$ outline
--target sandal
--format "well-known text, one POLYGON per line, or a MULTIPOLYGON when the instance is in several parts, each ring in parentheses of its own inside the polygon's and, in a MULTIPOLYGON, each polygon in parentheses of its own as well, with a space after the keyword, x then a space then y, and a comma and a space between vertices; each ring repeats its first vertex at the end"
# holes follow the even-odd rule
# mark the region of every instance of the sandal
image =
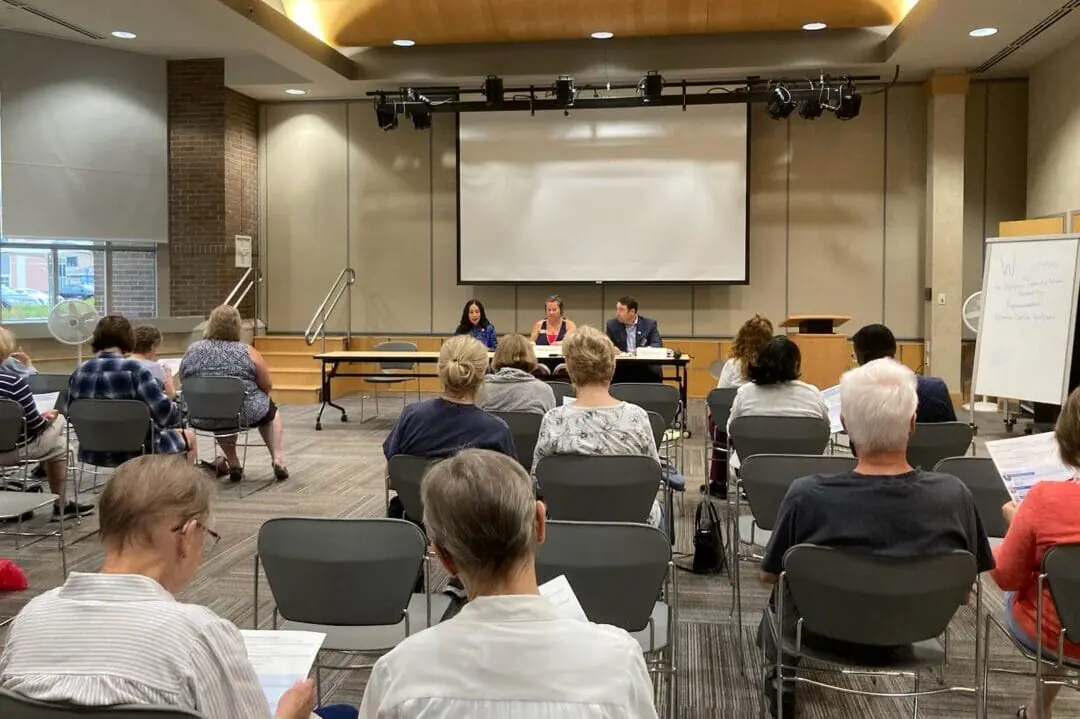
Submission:
POLYGON ((284 465, 274 464, 273 467, 273 471, 276 481, 282 481, 288 479, 289 473, 287 469, 284 465))
POLYGON ((204 460, 200 461, 200 467, 218 478, 222 477, 230 473, 230 467, 227 459, 223 457, 219 457, 212 462, 209 462, 204 460))
POLYGON ((230 482, 235 483, 239 483, 243 478, 243 467, 230 467, 228 471, 230 482))

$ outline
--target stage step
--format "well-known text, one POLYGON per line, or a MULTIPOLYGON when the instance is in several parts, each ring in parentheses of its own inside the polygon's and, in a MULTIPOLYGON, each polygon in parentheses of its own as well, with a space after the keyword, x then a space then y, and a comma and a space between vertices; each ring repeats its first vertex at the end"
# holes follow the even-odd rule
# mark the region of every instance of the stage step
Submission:
MULTIPOLYGON (((254 345, 261 353, 276 352, 291 352, 304 353, 310 356, 321 351, 322 344, 321 340, 310 346, 306 344, 303 337, 299 335, 262 335, 254 338, 254 345)), ((345 349, 345 338, 341 336, 327 336, 326 341, 326 350, 331 351, 345 349)))
POLYGON ((271 393, 274 402, 280 405, 295 404, 314 404, 319 402, 319 386, 299 386, 280 384, 276 383, 271 393))

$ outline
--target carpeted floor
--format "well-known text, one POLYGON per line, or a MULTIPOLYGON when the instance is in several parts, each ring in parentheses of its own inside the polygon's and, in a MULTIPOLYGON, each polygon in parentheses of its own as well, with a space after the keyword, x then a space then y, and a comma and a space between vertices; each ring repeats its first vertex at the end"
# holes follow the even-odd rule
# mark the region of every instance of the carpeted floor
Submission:
MULTIPOLYGON (((256 534, 263 521, 278 516, 366 517, 382 515, 384 463, 380 446, 400 406, 392 400, 381 401, 383 416, 360 424, 359 398, 347 398, 351 422, 341 424, 333 411, 324 417, 324 431, 314 431, 315 406, 284 406, 290 480, 240 499, 236 488, 222 484, 214 522, 223 539, 180 600, 205 604, 242 628, 253 627, 252 578, 256 534)), ((688 719, 757 717, 759 709, 760 659, 753 635, 769 590, 757 581, 757 566, 742 563, 743 613, 741 624, 731 616, 731 588, 727 577, 680 573, 680 683, 676 716, 688 719), (741 656, 736 638, 741 631, 746 651, 741 656)), ((829 719, 911 716, 909 700, 869 699, 803 687, 800 691, 799 717, 829 719)), ((15 552, 10 539, 1 539, 0 556, 14 558, 28 571, 31 590, 0 596, 0 620, 12 616, 33 596, 61 584, 62 574, 55 543, 46 542, 15 552)), ((950 685, 974 686, 974 610, 967 607, 954 619, 950 635, 951 662, 944 679, 950 685)), ((706 466, 704 406, 699 400, 691 406, 692 437, 687 443, 684 468, 691 491, 704 481, 706 466)), ((1001 676, 991 678, 990 719, 1012 717, 1029 692, 1030 680, 1001 676)), ((94 535, 97 520, 90 518, 69 534, 69 569, 95 572, 102 556, 94 535)), ((963 695, 944 695, 921 700, 920 715, 933 719, 976 716, 974 698, 963 695)), ((360 703, 366 676, 361 672, 323 674, 326 701, 360 703)), ((252 484, 271 477, 269 457, 261 446, 249 451, 248 476, 252 484)), ((687 518, 676 510, 679 526, 677 552, 689 552, 693 510, 697 497, 692 493, 686 498, 687 518)), ((1002 637, 994 640, 995 665, 1024 670, 1027 664, 1002 637)), ((1080 717, 1080 701, 1067 693, 1061 694, 1054 717, 1080 717)), ((981 424, 980 440, 1004 434, 1000 419, 987 416, 981 424)), ((271 606, 265 582, 260 589, 260 627, 269 627, 271 606)), ((985 581, 984 603, 993 610, 1001 610, 1000 593, 985 581)), ((876 685, 860 680, 847 686, 902 688, 898 680, 879 681, 876 685)), ((375 407, 367 402, 369 416, 375 407)))

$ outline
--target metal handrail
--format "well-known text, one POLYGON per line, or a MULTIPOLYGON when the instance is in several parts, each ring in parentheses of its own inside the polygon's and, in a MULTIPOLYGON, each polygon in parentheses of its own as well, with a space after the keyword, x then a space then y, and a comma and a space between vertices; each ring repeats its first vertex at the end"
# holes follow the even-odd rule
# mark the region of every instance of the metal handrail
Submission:
POLYGON ((238 307, 243 301, 249 292, 258 284, 262 282, 261 273, 254 266, 248 268, 226 298, 223 304, 238 307), (239 293, 239 298, 235 296, 239 293))
POLYGON ((321 337, 323 341, 325 351, 325 329, 328 319, 335 309, 343 294, 355 283, 356 277, 355 271, 351 267, 346 267, 341 271, 322 302, 316 310, 304 334, 304 338, 307 345, 313 345, 321 337))

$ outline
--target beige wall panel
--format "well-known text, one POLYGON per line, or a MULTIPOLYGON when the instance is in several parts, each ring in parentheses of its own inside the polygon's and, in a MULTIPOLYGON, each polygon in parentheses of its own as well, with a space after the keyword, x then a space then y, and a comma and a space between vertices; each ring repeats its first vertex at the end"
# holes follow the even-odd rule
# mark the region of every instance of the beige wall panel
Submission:
POLYGON ((789 311, 796 314, 840 314, 853 316, 843 331, 881 320, 883 315, 884 207, 884 96, 880 95, 865 96, 859 119, 844 123, 827 116, 816 122, 791 121, 791 158, 788 277, 789 311))
POLYGON ((1080 161, 1080 82, 1077 70, 1080 65, 1080 43, 1072 42, 1036 65, 1030 72, 1028 130, 1027 217, 1038 217, 1071 211, 1080 207, 1080 177, 1077 172, 1080 161))
POLYGON ((536 321, 545 319, 544 306, 546 297, 552 294, 557 294, 562 298, 564 306, 564 316, 572 320, 578 325, 589 324, 602 330, 607 317, 615 315, 613 311, 607 311, 603 306, 603 291, 599 286, 587 285, 518 285, 517 290, 517 332, 528 335, 536 321))
POLYGON ((427 333, 432 330, 431 295, 431 132, 414 132, 407 122, 395 132, 383 132, 373 120, 370 103, 349 103, 349 210, 350 214, 349 259, 357 274, 352 300, 353 330, 365 332, 427 333))
MULTIPOLYGON (((347 172, 346 106, 341 103, 298 103, 266 106, 266 188, 267 316, 268 328, 274 332, 303 331, 333 280, 346 263, 348 205, 346 176, 347 172)), ((340 332, 345 323, 344 302, 327 327, 340 332)))
POLYGON ((789 128, 797 122, 772 121, 760 107, 753 107, 750 114, 750 195, 748 220, 750 232, 750 281, 748 285, 700 285, 695 288, 693 328, 697 336, 732 336, 746 319, 756 313, 766 315, 776 324, 784 320, 787 310, 787 193, 789 151, 788 140, 789 128))
POLYGON ((693 333, 692 322, 692 285, 657 285, 639 284, 627 285, 619 284, 604 284, 602 296, 602 307, 605 319, 615 317, 615 304, 620 297, 628 295, 633 297, 639 302, 639 312, 646 317, 657 320, 661 337, 688 336, 693 333))
MULTIPOLYGON (((987 151, 986 162, 986 201, 985 205, 987 236, 1000 222, 1021 219, 1031 216, 1027 212, 1027 160, 1026 143, 1022 141, 1028 134, 1028 85, 1026 81, 988 83, 987 151)), ((980 276, 978 290, 981 286, 982 252, 979 256, 980 276)))
MULTIPOLYGON (((988 83, 973 83, 968 90, 966 110, 964 177, 965 182, 964 203, 964 232, 963 293, 965 298, 981 287, 982 275, 982 255, 985 238, 993 234, 986 217, 987 143, 988 83)), ((962 327, 963 339, 974 339, 974 333, 962 327)))
MULTIPOLYGON (((887 101, 887 142, 885 228, 884 322, 899 337, 920 337, 923 333, 925 253, 926 125, 925 92, 919 85, 901 85, 889 91, 887 101)), ((844 328, 849 335, 859 328, 853 324, 844 328)))

